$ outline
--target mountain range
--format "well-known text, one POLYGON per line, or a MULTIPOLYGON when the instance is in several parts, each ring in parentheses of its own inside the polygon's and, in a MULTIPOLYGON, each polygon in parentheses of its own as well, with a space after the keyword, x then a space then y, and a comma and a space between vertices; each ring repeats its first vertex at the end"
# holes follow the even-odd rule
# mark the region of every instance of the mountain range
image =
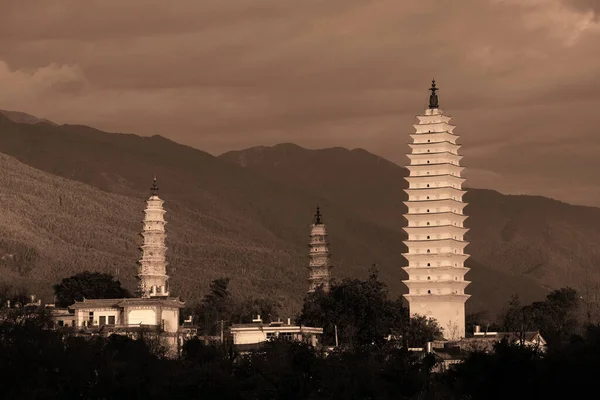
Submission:
MULTIPOLYGON (((144 204, 154 175, 158 176, 161 196, 165 201, 172 291, 191 303, 203 297, 211 280, 230 276, 233 292, 240 296, 269 297, 280 302, 288 317, 298 310, 307 287, 308 237, 316 203, 320 205, 329 231, 335 279, 367 276, 369 267, 375 264, 393 296, 404 294, 403 245, 405 169, 364 150, 337 148, 311 150, 288 144, 228 152, 217 157, 159 136, 143 137, 130 134, 107 133, 86 126, 58 125, 43 120, 19 119, 0 113, 0 159, 4 172, 0 178, 0 193, 3 211, 0 215, 0 281, 24 286, 51 301, 51 284, 85 269, 116 274, 126 287, 133 289, 144 204)), ((487 310, 494 314, 501 312, 514 292, 525 302, 540 299, 551 289, 569 285, 581 289, 598 280, 600 209, 571 205, 537 196, 508 196, 493 191, 469 188, 465 197, 469 244, 468 279, 473 282, 466 290, 473 296, 467 303, 468 312, 487 310)))

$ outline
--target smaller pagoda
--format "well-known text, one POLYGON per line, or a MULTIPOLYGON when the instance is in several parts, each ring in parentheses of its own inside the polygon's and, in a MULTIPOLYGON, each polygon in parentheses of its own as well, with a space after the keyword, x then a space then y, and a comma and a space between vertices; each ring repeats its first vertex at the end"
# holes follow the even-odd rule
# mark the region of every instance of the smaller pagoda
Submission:
POLYGON ((309 268, 310 273, 309 282, 309 293, 314 292, 318 287, 322 287, 325 292, 329 291, 331 277, 330 272, 333 267, 330 262, 329 244, 327 240, 327 234, 326 227, 322 220, 319 206, 317 204, 316 212, 314 218, 314 222, 311 227, 309 246, 309 259, 310 257, 309 268))
POLYGON ((145 216, 143 222, 143 228, 141 235, 143 239, 143 243, 140 249, 142 253, 141 258, 138 262, 139 266, 138 271, 138 293, 142 298, 159 297, 169 297, 167 281, 168 281, 166 255, 167 248, 165 245, 166 234, 165 229, 166 222, 164 217, 165 211, 163 207, 163 200, 159 198, 158 194, 159 190, 156 177, 154 177, 151 195, 146 202, 145 216))

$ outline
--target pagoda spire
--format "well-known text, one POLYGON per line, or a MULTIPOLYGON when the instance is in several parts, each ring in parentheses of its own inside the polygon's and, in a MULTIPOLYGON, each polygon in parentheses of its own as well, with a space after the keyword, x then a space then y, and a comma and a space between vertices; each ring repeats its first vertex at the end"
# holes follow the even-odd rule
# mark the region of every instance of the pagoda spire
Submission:
POLYGON ((138 275, 137 277, 139 281, 138 290, 139 295, 146 298, 153 297, 165 297, 169 295, 167 282, 169 278, 167 274, 167 270, 165 238, 166 238, 165 229, 166 222, 164 218, 165 211, 163 207, 163 201, 158 196, 158 189, 156 176, 154 177, 150 197, 146 202, 145 216, 143 220, 143 228, 141 234, 143 238, 143 243, 140 249, 142 253, 139 262, 138 275))
POLYGON ((157 179, 156 174, 153 179, 153 185, 150 190, 151 190, 152 197, 153 196, 158 196, 159 190, 157 183, 157 179))
POLYGON ((330 262, 329 244, 327 238, 326 226, 322 221, 322 216, 318 204, 314 218, 314 222, 311 226, 311 230, 309 244, 309 286, 308 293, 314 292, 319 286, 326 292, 329 290, 330 282, 330 272, 333 267, 330 262))
POLYGON ((315 225, 319 225, 322 224, 322 215, 321 215, 319 206, 317 203, 315 217, 314 221, 315 225))
POLYGON ((438 97, 436 93, 437 90, 439 90, 436 86, 435 79, 433 79, 432 82, 431 88, 429 89, 431 92, 429 102, 429 108, 432 109, 437 109, 439 108, 438 97))
POLYGON ((468 229, 463 225, 467 217, 463 211, 467 204, 462 200, 466 191, 461 188, 466 180, 460 176, 464 168, 460 164, 458 137, 453 131, 455 127, 450 123, 451 117, 444 114, 439 108, 436 92, 435 82, 433 80, 429 108, 422 114, 417 116, 419 123, 414 125, 416 132, 411 135, 408 171, 408 201, 403 202, 407 208, 405 231, 409 238, 404 242, 408 251, 402 255, 408 261, 404 269, 408 275, 408 280, 403 281, 408 288, 408 294, 403 295, 409 301, 410 315, 421 315, 437 320, 446 339, 457 340, 465 336, 465 303, 470 296, 464 292, 469 283, 464 276, 470 270, 463 265, 469 256, 464 250, 469 243, 463 238, 468 229))

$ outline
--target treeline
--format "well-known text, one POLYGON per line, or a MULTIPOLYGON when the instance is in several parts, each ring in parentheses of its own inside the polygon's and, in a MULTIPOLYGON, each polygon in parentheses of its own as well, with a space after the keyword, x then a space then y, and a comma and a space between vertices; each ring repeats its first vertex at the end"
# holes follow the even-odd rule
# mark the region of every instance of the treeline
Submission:
POLYGON ((167 359, 153 342, 144 339, 134 340, 121 336, 84 338, 70 336, 47 329, 49 321, 42 311, 30 313, 25 309, 12 309, 0 323, 0 373, 4 377, 1 398, 38 399, 160 399, 164 398, 239 399, 445 399, 449 400, 474 399, 577 398, 596 389, 595 378, 600 371, 600 326, 588 327, 584 335, 573 339, 559 350, 550 348, 546 354, 514 344, 500 343, 492 354, 473 353, 457 368, 444 373, 433 373, 432 368, 438 360, 432 355, 421 357, 392 340, 377 344, 357 345, 351 350, 334 351, 327 355, 303 343, 287 341, 269 341, 261 351, 242 357, 227 343, 220 346, 208 346, 198 339, 189 340, 184 345, 179 359, 167 359))
MULTIPOLYGON (((406 347, 419 347, 441 335, 437 324, 421 318, 410 318, 400 298, 390 298, 386 287, 373 270, 368 278, 334 282, 328 294, 320 290, 307 296, 297 323, 324 327, 324 344, 329 345, 338 341, 339 346, 332 351, 329 346, 311 347, 303 343, 287 341, 268 341, 261 351, 242 356, 229 341, 211 347, 199 339, 186 340, 177 359, 168 359, 163 347, 149 336, 135 340, 120 336, 82 338, 49 329, 52 323, 46 309, 3 309, 0 324, 0 373, 4 377, 1 398, 42 399, 194 398, 211 399, 442 399, 452 400, 467 399, 576 398, 595 391, 595 377, 600 371, 600 326, 590 323, 581 297, 574 289, 566 288, 551 292, 545 300, 528 305, 521 305, 516 297, 512 299, 497 327, 514 332, 540 330, 550 345, 545 352, 516 343, 500 342, 491 353, 478 352, 470 354, 464 362, 447 371, 439 370, 442 360, 435 355, 410 352, 406 347)), ((277 305, 261 299, 235 299, 229 291, 229 280, 224 278, 212 282, 209 292, 198 305, 186 311, 200 322, 202 334, 217 334, 221 324, 245 322, 259 313, 266 321, 277 318, 277 305)), ((91 291, 102 297, 119 290, 112 277, 92 274, 68 278, 55 286, 56 296, 70 294, 75 298, 91 291)))

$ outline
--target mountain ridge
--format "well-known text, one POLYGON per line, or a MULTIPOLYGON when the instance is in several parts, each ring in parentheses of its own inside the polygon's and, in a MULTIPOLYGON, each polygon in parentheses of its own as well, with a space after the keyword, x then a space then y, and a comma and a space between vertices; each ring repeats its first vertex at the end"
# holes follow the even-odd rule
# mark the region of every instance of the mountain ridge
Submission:
MULTIPOLYGON (((84 126, 15 123, 0 115, 0 151, 41 172, 85 184, 101 193, 125 196, 123 221, 110 229, 115 234, 133 239, 121 257, 128 260, 120 271, 131 278, 135 273, 135 262, 139 256, 137 248, 144 201, 148 195, 152 177, 156 173, 167 210, 169 259, 175 292, 191 302, 202 298, 211 279, 230 275, 234 291, 249 295, 265 295, 284 303, 287 315, 298 310, 307 286, 307 244, 310 224, 316 203, 321 204, 332 245, 335 278, 366 277, 369 266, 376 263, 393 296, 404 293, 403 227, 405 170, 397 165, 361 149, 348 150, 341 147, 310 151, 294 144, 283 144, 277 148, 262 146, 262 150, 234 151, 216 157, 197 149, 176 143, 162 136, 142 137, 131 134, 107 133, 84 126), (243 153, 247 163, 244 168, 237 161, 243 153)), ((466 251, 474 255, 469 259, 470 271, 466 278, 474 282, 466 290, 473 295, 467 304, 469 311, 488 309, 493 313, 500 312, 514 292, 520 292, 524 302, 540 299, 559 282, 554 275, 548 279, 548 269, 563 271, 565 254, 559 245, 556 251, 562 258, 558 265, 539 251, 555 240, 554 228, 547 238, 537 229, 524 230, 517 212, 522 201, 488 190, 468 189, 473 201, 465 208, 474 228, 466 251), (518 263, 532 243, 534 252, 518 263)), ((59 266, 35 265, 47 276, 56 277, 85 269, 109 272, 113 267, 100 258, 80 253, 75 261, 59 266)), ((582 218, 593 224, 600 216, 597 212, 569 210, 577 221, 560 221, 569 233, 577 228, 582 218)), ((113 238, 105 232, 98 234, 98 241, 90 244, 93 251, 105 251, 101 243, 113 238)), ((590 237, 579 244, 591 261, 600 260, 590 249, 590 237)), ((34 245, 41 258, 52 259, 52 248, 34 245)), ((580 279, 586 266, 573 271, 580 279)), ((94 201, 81 199, 81 208, 94 201)), ((122 279, 126 285, 134 284, 132 278, 122 279)), ((18 277, 24 281, 31 278, 30 273, 18 277)), ((24 205, 16 203, 4 206, 14 208, 24 205)))

